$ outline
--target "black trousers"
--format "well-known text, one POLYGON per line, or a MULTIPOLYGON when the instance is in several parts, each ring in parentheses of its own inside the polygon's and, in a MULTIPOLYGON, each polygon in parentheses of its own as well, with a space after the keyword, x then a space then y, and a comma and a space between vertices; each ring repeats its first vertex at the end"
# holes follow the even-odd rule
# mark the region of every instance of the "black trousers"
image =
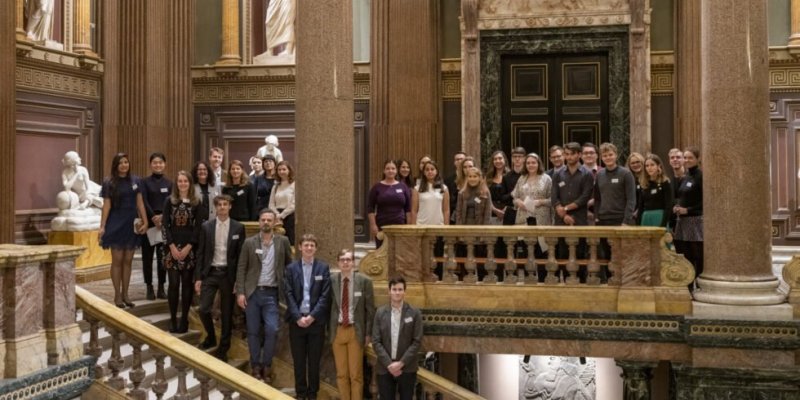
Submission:
POLYGON ((404 372, 396 378, 389 373, 377 375, 377 380, 379 396, 380 399, 389 399, 393 400, 396 398, 396 394, 399 393, 399 400, 412 400, 413 398, 417 375, 416 372, 404 372))
POLYGON ((316 398, 320 385, 320 363, 325 337, 325 321, 316 321, 306 328, 299 327, 296 322, 290 322, 290 345, 294 366, 295 388, 298 397, 316 398))
POLYGON ((200 297, 200 301, 199 316, 210 341, 216 338, 212 316, 212 309, 217 291, 219 291, 220 297, 221 325, 221 336, 218 351, 225 352, 230 348, 232 324, 232 317, 234 301, 233 287, 233 283, 228 277, 227 271, 212 268, 211 272, 207 278, 202 281, 200 297))
MULTIPOLYGON (((611 260, 611 249, 607 239, 601 238, 598 248, 598 259, 611 260)), ((609 219, 600 219, 596 224, 596 226, 621 226, 624 219, 622 216, 617 218, 609 219)), ((605 283, 607 281, 611 274, 608 269, 608 265, 602 265, 600 273, 601 282, 605 283)))
POLYGON ((175 326, 177 317, 177 312, 180 296, 181 312, 181 328, 188 325, 188 314, 192 303, 194 291, 194 268, 187 268, 182 270, 172 269, 168 271, 169 282, 168 291, 168 301, 171 318, 171 323, 175 326))
POLYGON ((158 284, 162 285, 167 282, 166 275, 166 271, 163 264, 164 245, 161 243, 154 245, 150 245, 149 241, 145 238, 142 242, 142 251, 141 249, 144 280, 147 285, 153 285, 152 269, 153 259, 155 254, 157 268, 158 284))

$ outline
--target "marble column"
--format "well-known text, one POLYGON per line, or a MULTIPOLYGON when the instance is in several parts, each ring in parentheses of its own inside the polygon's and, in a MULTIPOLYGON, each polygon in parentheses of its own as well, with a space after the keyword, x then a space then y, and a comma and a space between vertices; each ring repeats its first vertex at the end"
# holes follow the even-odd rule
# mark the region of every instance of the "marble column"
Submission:
POLYGON ((91 46, 91 0, 75 0, 73 4, 75 8, 74 20, 75 24, 74 29, 75 34, 74 35, 73 52, 89 56, 95 57, 96 55, 91 46))
POLYGON ((101 152, 99 160, 103 173, 110 167, 114 154, 119 150, 118 142, 120 114, 120 99, 123 94, 120 91, 121 66, 120 62, 120 48, 119 44, 121 32, 120 21, 120 0, 107 0, 103 3, 101 19, 103 23, 103 56, 106 61, 104 68, 101 100, 103 113, 102 124, 103 138, 101 152))
POLYGON ((651 12, 649 0, 630 0, 631 13, 630 36, 630 150, 644 154, 650 152, 652 146, 651 129, 651 90, 650 59, 650 16, 651 12))
POLYGON ((297 1, 296 36, 296 143, 297 165, 296 196, 297 236, 312 232, 320 241, 318 256, 334 265, 339 248, 352 248, 354 233, 353 217, 354 191, 354 157, 352 29, 352 0, 330 0, 322 2, 297 1))
MULTIPOLYGON (((697 302, 728 305, 773 305, 785 302, 785 296, 777 290, 779 282, 771 271, 771 229, 768 118, 769 93, 766 3, 762 0, 702 0, 702 7, 702 96, 702 166, 704 177, 704 220, 705 270, 697 280, 699 288, 694 295, 697 302)), ((766 311, 755 309, 757 318, 766 318, 766 311)))
POLYGON ((13 0, 14 7, 13 10, 9 8, 9 9, 4 11, 8 16, 13 15, 15 16, 15 20, 10 22, 16 27, 15 33, 17 40, 23 40, 27 41, 27 38, 24 25, 24 4, 25 0, 13 0))
POLYGON ((241 65, 240 44, 239 40, 240 34, 240 29, 239 0, 222 0, 222 40, 221 55, 216 64, 219 65, 241 65))
MULTIPOLYGON (((461 0, 461 49, 462 61, 461 65, 462 121, 462 150, 469 154, 480 156, 480 36, 478 28, 478 0, 461 0)), ((449 155, 445 155, 444 160, 449 160, 449 155)))
MULTIPOLYGON (((4 60, 0 65, 0 160, 3 160, 0 170, 0 187, 9 188, 14 187, 15 171, 16 103, 16 54, 17 26, 16 21, 18 8, 21 1, 4 1, 0 7, 0 56, 4 60)), ((15 206, 13 189, 0 192, 0 243, 13 243, 14 239, 15 206)))
POLYGON ((787 46, 790 53, 796 57, 800 55, 800 0, 791 0, 791 33, 788 39, 788 44, 787 46))
POLYGON ((623 400, 647 400, 651 399, 651 382, 653 375, 653 370, 658 364, 651 362, 628 361, 622 360, 616 360, 616 364, 622 369, 623 387, 623 400))
POLYGON ((432 0, 372 1, 371 15, 370 134, 370 183, 379 180, 383 169, 383 162, 387 159, 406 158, 414 166, 418 158, 426 154, 439 161, 443 160, 439 115, 440 101, 439 91, 440 65, 438 47, 439 35, 438 1, 432 0))
POLYGON ((675 125, 674 146, 682 149, 690 145, 699 146, 701 135, 701 120, 702 112, 701 91, 702 81, 699 61, 701 56, 700 37, 701 2, 697 0, 676 0, 676 39, 675 76, 676 80, 675 103, 675 125))

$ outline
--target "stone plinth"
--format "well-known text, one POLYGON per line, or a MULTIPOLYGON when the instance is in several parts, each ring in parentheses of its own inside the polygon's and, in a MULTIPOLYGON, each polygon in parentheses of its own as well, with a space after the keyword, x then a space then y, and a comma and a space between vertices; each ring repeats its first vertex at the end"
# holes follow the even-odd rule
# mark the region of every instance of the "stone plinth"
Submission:
POLYGON ((107 266, 111 264, 111 254, 110 250, 104 250, 100 245, 97 229, 92 231, 75 232, 59 231, 50 231, 48 238, 48 244, 53 245, 67 245, 84 247, 85 251, 75 260, 75 268, 77 272, 100 266, 107 266))
POLYGON ((48 366, 76 360, 82 356, 81 332, 75 321, 75 284, 74 265, 76 257, 84 250, 80 247, 70 246, 25 246, 5 244, 0 246, 0 283, 5 289, 2 293, 2 302, 4 306, 0 312, 0 321, 3 337, 2 350, 4 363, 0 367, 0 379, 17 378, 43 369, 48 366))

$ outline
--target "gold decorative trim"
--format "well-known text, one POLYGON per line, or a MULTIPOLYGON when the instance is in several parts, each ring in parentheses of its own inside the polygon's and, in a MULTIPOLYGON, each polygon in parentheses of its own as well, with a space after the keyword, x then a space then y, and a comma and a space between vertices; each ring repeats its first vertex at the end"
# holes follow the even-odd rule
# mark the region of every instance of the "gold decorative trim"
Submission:
POLYGON ((769 84, 771 90, 790 89, 800 89, 800 66, 787 66, 785 67, 782 66, 778 67, 771 67, 769 73, 769 84))
POLYGON ((593 318, 549 317, 494 316, 455 315, 424 312, 423 317, 424 322, 433 323, 479 324, 501 326, 518 326, 548 328, 589 328, 612 329, 632 329, 671 332, 680 332, 680 326, 679 321, 650 320, 607 319, 593 318))
POLYGON ((762 338, 796 338, 798 334, 798 329, 790 327, 747 326, 729 325, 692 325, 690 331, 690 335, 701 336, 723 336, 739 338, 747 337, 762 338))
POLYGON ((220 84, 211 84, 207 85, 195 84, 193 88, 193 99, 194 103, 217 103, 240 102, 259 102, 288 101, 296 99, 296 85, 292 82, 278 82, 274 83, 242 83, 220 84))
POLYGON ((18 64, 16 67, 16 84, 17 88, 29 89, 48 92, 71 97, 81 97, 93 99, 99 99, 100 93, 100 83, 99 79, 93 79, 56 71, 49 71, 18 64))
POLYGON ((12 399, 19 400, 36 398, 48 393, 52 394, 62 388, 84 379, 88 379, 89 375, 89 367, 82 367, 82 368, 71 371, 21 388, 6 394, 0 395, 0 400, 10 400, 12 399))
POLYGON ((631 21, 630 13, 597 13, 594 15, 574 16, 564 15, 542 16, 498 16, 488 18, 481 16, 478 25, 478 30, 505 29, 544 28, 553 27, 570 27, 587 26, 610 25, 629 25, 631 21))

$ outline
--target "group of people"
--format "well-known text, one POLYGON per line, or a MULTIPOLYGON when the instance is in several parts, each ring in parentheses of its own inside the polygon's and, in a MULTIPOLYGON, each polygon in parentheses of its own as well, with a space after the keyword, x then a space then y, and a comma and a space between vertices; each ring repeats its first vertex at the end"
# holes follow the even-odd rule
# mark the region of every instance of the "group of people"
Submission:
POLYGON ((212 147, 208 161, 197 162, 190 172, 180 170, 173 181, 165 177, 166 155, 157 152, 150 155, 151 176, 141 179, 132 174, 129 156, 121 152, 113 158, 110 176, 103 182, 101 195, 104 199, 99 236, 102 247, 111 249, 114 302, 120 308, 136 306, 127 295, 134 251, 141 246, 144 274, 148 299, 167 297, 170 311, 170 333, 188 332, 188 314, 195 294, 199 296, 199 313, 206 335, 200 347, 207 350, 215 348, 214 355, 225 362, 231 344, 232 314, 236 303, 245 313, 251 375, 268 383, 272 380, 272 364, 280 322, 279 302, 285 302, 287 309, 283 319, 289 324, 291 351, 294 362, 297 398, 315 399, 319 390, 319 369, 326 333, 333 348, 340 394, 344 398, 363 398, 363 347, 371 343, 378 356, 378 385, 383 398, 392 398, 397 390, 404 399, 411 399, 416 378, 417 357, 422 335, 421 312, 404 302, 406 283, 401 276, 389 281, 390 304, 375 311, 372 280, 354 270, 354 253, 351 249, 340 250, 337 261, 339 272, 331 274, 327 263, 315 257, 318 241, 311 233, 303 235, 299 243, 299 259, 292 258, 293 232, 291 223, 294 207, 294 183, 291 165, 285 161, 276 162, 269 154, 260 159, 263 168, 253 168, 253 177, 248 177, 240 160, 231 161, 227 171, 222 169, 222 149, 212 147), (220 297, 221 335, 217 343, 212 315, 213 299, 220 297), (258 220, 259 233, 247 239, 242 221, 258 220), (153 288, 152 267, 154 255, 158 270, 158 290, 153 288), (275 228, 283 224, 286 235, 276 233, 275 228), (164 280, 169 277, 168 291, 164 293, 164 280), (161 242, 151 241, 161 233, 161 242))
MULTIPOLYGON (((673 232, 675 248, 695 266, 697 276, 702 272, 703 259, 702 208, 702 178, 699 149, 691 147, 684 150, 672 149, 669 153, 670 175, 657 154, 630 153, 625 166, 620 164, 618 148, 612 143, 595 144, 570 142, 562 146, 552 146, 549 150, 550 169, 545 170, 545 162, 537 153, 527 153, 523 147, 512 148, 510 161, 503 151, 493 151, 485 173, 479 169, 475 158, 460 151, 454 155, 455 174, 443 179, 437 164, 427 155, 419 159, 415 178, 410 164, 405 160, 389 160, 384 163, 382 180, 371 188, 368 199, 370 231, 374 237, 384 226, 398 224, 439 225, 503 225, 612 226, 633 225, 667 227, 673 232)), ((558 258, 568 258, 568 248, 562 238, 554 250, 558 258)), ((610 246, 603 240, 598 248, 598 257, 610 259, 610 246)), ((508 258, 506 246, 499 242, 495 247, 495 257, 508 258)), ((577 257, 584 258, 588 249, 584 239, 577 246, 577 257)), ((534 246, 538 258, 549 250, 542 240, 534 246)), ((516 257, 526 257, 526 246, 516 246, 516 257)), ((608 280, 609 272, 605 266, 601 272, 601 281, 608 280)), ((440 257, 444 247, 439 240, 434 250, 440 257)), ((540 268, 539 279, 544 280, 546 272, 540 268)))

